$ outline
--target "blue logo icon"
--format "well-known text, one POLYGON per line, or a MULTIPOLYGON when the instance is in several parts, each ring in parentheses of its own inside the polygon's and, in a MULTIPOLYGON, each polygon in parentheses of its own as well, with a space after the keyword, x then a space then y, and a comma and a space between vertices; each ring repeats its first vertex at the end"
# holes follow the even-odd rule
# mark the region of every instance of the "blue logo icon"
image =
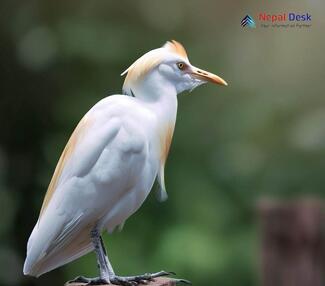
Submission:
POLYGON ((249 15, 246 15, 241 21, 241 25, 242 27, 246 27, 246 26, 250 28, 255 28, 256 26, 254 19, 249 15))

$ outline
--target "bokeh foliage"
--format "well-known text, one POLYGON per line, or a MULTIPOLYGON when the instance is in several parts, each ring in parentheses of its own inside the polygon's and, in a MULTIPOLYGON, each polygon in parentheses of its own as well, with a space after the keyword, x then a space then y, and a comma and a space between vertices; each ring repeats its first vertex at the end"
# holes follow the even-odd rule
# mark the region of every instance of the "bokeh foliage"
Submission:
POLYGON ((122 233, 105 236, 109 254, 116 271, 121 274, 132 274, 165 269, 174 271, 198 285, 257 285, 259 274, 259 243, 256 201, 262 196, 289 199, 304 195, 320 197, 324 195, 325 175, 325 108, 324 85, 325 56, 324 17, 320 13, 325 7, 323 1, 274 1, 270 4, 254 1, 237 2, 233 1, 153 1, 149 0, 131 1, 96 0, 88 1, 27 1, 9 0, 0 2, 1 76, 0 117, 1 126, 0 149, 0 205, 2 212, 0 220, 0 285, 62 285, 64 281, 80 274, 91 276, 97 274, 95 256, 91 254, 37 279, 23 277, 22 268, 27 240, 37 217, 45 191, 61 151, 76 123, 89 108, 104 96, 120 92, 123 81, 119 74, 144 52, 162 45, 166 40, 177 39, 185 45, 193 64, 218 74, 230 83, 228 88, 205 86, 179 97, 178 121, 166 171, 166 178, 169 201, 159 205, 152 194, 138 213, 128 220, 122 233), (289 11, 308 12, 312 14, 312 27, 308 29, 243 29, 239 24, 242 17, 249 13, 253 16, 263 11, 273 13, 289 11))

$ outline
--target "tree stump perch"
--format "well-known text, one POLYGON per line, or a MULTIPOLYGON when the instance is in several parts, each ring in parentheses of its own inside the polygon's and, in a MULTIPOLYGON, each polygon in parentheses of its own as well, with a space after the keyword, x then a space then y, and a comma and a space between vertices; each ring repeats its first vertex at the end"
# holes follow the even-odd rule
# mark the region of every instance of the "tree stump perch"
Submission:
POLYGON ((321 286, 325 285, 325 222, 324 204, 317 200, 304 199, 292 202, 278 202, 270 200, 265 200, 259 203, 259 209, 261 220, 262 244, 262 286, 321 286))
MULTIPOLYGON (((165 278, 155 278, 154 281, 152 281, 147 284, 142 284, 140 285, 151 286, 176 286, 175 280, 174 282, 173 279, 165 278)), ((84 286, 87 284, 81 283, 66 283, 65 286, 84 286)), ((107 286, 112 286, 112 284, 107 284, 107 286)))

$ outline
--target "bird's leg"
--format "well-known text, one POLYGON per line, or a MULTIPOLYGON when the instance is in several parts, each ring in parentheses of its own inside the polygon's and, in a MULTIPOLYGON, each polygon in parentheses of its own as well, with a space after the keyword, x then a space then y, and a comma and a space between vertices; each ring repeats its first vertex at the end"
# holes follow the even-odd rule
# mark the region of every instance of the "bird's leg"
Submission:
POLYGON ((103 240, 101 236, 99 236, 101 248, 103 253, 107 268, 107 269, 109 276, 110 277, 115 276, 115 274, 112 266, 108 258, 107 254, 103 240))
MULTIPOLYGON (((86 283, 86 285, 105 285, 110 283, 118 285, 127 286, 133 286, 141 284, 145 284, 149 281, 155 280, 154 278, 171 275, 176 273, 171 272, 161 271, 154 273, 148 273, 140 275, 130 276, 120 276, 116 275, 108 258, 106 250, 102 239, 97 229, 95 229, 91 232, 91 236, 95 251, 97 259, 98 266, 100 271, 100 277, 96 278, 88 278, 81 276, 70 282, 86 283)), ((171 279, 177 283, 181 283, 190 284, 190 282, 186 280, 182 279, 171 279)))
POLYGON ((95 278, 89 278, 81 276, 78 277, 73 280, 72 280, 67 283, 86 283, 86 285, 106 285, 110 283, 110 276, 114 276, 114 272, 110 263, 106 255, 106 250, 105 250, 103 242, 99 232, 97 228, 94 228, 91 232, 91 238, 94 248, 96 254, 98 269, 99 267, 100 276, 95 278))
MULTIPOLYGON (((109 275, 109 279, 110 283, 118 285, 129 286, 137 285, 142 283, 146 284, 148 282, 146 281, 151 281, 158 277, 167 276, 176 273, 170 272, 162 271, 155 273, 147 273, 142 275, 130 276, 120 276, 116 275, 110 262, 108 258, 104 243, 101 237, 99 237, 102 251, 103 254, 105 259, 109 275)), ((174 279, 176 283, 180 282, 181 283, 190 284, 190 282, 186 280, 182 279, 174 279)))
POLYGON ((114 272, 110 263, 107 257, 103 242, 99 232, 95 227, 95 229, 91 231, 91 236, 94 247, 95 253, 96 253, 97 261, 100 273, 100 278, 105 280, 106 279, 109 283, 109 279, 110 275, 114 274, 114 272))

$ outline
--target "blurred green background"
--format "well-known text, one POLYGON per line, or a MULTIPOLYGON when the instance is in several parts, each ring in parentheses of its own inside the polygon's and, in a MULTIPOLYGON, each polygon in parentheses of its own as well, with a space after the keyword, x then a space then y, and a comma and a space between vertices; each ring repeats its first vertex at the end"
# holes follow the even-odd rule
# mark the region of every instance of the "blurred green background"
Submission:
POLYGON ((0 285, 58 285, 80 274, 91 276, 97 275, 95 256, 91 254, 37 279, 22 276, 22 268, 28 237, 37 219, 43 197, 61 151, 76 124, 86 111, 99 100, 108 95, 121 92, 123 80, 119 74, 142 54, 164 44, 165 40, 175 39, 183 43, 193 64, 222 76, 230 84, 226 89, 206 84, 189 94, 180 94, 178 120, 166 172, 166 182, 170 200, 160 205, 152 194, 140 210, 128 220, 123 232, 104 236, 109 255, 117 274, 133 274, 164 269, 174 271, 180 276, 192 280, 194 285, 259 285, 259 258, 260 246, 256 201, 263 196, 288 199, 304 196, 324 197, 325 175, 325 105, 324 82, 325 70, 324 1, 274 1, 268 4, 257 1, 153 1, 149 0, 133 1, 94 0, 90 1, 0 1, 1 77, 0 118, 1 125, 0 150, 0 285), (278 13, 291 11, 312 14, 312 27, 303 29, 262 29, 258 24, 256 29, 243 29, 239 23, 247 13, 255 17, 259 12, 278 13))

